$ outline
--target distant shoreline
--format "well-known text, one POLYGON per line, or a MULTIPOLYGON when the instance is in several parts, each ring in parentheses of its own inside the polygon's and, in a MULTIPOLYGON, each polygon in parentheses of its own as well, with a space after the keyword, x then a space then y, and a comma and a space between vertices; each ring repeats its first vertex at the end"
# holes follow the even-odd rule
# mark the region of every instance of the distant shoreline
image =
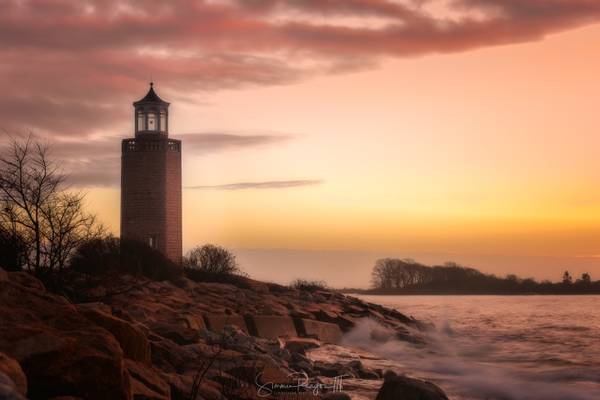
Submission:
POLYGON ((419 295, 430 296, 557 296, 555 295, 567 296, 600 295, 600 291, 578 292, 484 292, 462 291, 451 292, 431 291, 411 291, 389 292, 382 292, 378 290, 360 289, 342 289, 337 292, 348 295, 365 295, 388 296, 415 296, 419 295))

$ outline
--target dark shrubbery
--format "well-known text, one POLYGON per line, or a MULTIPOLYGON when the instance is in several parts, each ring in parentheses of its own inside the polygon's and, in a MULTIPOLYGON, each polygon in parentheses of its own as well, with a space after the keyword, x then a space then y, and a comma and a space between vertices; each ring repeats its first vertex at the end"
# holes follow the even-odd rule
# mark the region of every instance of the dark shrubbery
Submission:
POLYGON ((327 286, 326 282, 322 281, 312 280, 297 279, 292 282, 290 286, 295 289, 313 292, 314 291, 323 290, 327 290, 327 286))
POLYGON ((121 274, 142 275, 155 280, 165 280, 175 278, 181 274, 180 268, 167 258, 159 251, 150 247, 143 243, 131 240, 120 239, 113 237, 90 240, 78 248, 71 262, 71 268, 75 271, 96 276, 115 274, 121 274))
POLYGON ((85 243, 78 248, 71 260, 70 267, 75 271, 96 276, 105 274, 108 271, 115 271, 119 269, 121 265, 120 254, 120 239, 111 236, 104 238, 91 240, 85 243))
POLYGON ((246 274, 242 272, 238 265, 234 254, 227 249, 220 246, 209 244, 198 246, 188 252, 183 260, 184 272, 185 276, 192 280, 199 282, 208 282, 229 283, 238 286, 243 285, 246 281, 246 274))
POLYGON ((26 262, 27 253, 27 249, 25 244, 19 236, 0 227, 0 267, 10 271, 17 271, 22 269, 26 262))
POLYGON ((225 248, 211 244, 207 244, 202 246, 198 246, 188 252, 183 261, 184 267, 212 274, 223 275, 230 275, 235 274, 239 275, 241 272, 237 263, 235 255, 225 248))

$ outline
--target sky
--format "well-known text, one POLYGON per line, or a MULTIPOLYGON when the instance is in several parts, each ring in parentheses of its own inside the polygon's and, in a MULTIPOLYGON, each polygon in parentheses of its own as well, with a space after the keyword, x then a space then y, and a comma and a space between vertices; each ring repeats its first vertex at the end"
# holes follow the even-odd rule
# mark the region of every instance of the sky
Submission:
POLYGON ((593 0, 248 0, 242 1, 0 0, 0 129, 4 138, 30 133, 51 144, 72 185, 87 190, 87 204, 116 235, 119 228, 120 139, 133 136, 133 102, 144 96, 152 79, 159 95, 170 103, 170 135, 183 140, 184 250, 203 243, 218 243, 234 250, 242 267, 255 278, 285 282, 295 278, 323 279, 333 286, 367 287, 371 267, 379 256, 410 257, 430 264, 453 260, 489 273, 558 280, 564 270, 600 277, 600 126, 597 109, 600 104, 600 2, 593 0))

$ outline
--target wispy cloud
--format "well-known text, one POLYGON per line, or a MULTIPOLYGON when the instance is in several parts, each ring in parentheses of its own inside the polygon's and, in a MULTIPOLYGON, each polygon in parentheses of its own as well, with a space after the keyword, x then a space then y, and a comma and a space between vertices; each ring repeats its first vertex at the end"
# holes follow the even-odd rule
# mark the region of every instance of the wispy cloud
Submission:
POLYGON ((246 182, 215 185, 188 186, 186 189, 215 190, 226 190, 230 191, 233 190, 256 189, 283 189, 318 185, 324 182, 321 180, 283 180, 279 181, 246 182))
MULTIPOLYGON (((121 137, 113 136, 108 137, 53 140, 51 136, 44 136, 36 135, 35 139, 50 146, 50 156, 59 162, 62 169, 66 175, 68 183, 76 187, 103 187, 118 186, 120 179, 120 165, 121 137)), ((280 133, 249 134, 220 132, 208 132, 204 133, 193 133, 173 136, 183 141, 183 153, 185 157, 192 157, 229 151, 284 143, 292 139, 292 135, 280 133)), ((2 144, 9 138, 7 134, 6 138, 0 138, 0 151, 2 151, 2 144)))
POLYGON ((291 135, 278 133, 256 134, 238 134, 228 133, 209 132, 205 133, 192 133, 173 137, 183 140, 186 151, 190 151, 194 154, 201 154, 211 152, 223 151, 230 149, 251 147, 282 143, 292 139, 291 135))

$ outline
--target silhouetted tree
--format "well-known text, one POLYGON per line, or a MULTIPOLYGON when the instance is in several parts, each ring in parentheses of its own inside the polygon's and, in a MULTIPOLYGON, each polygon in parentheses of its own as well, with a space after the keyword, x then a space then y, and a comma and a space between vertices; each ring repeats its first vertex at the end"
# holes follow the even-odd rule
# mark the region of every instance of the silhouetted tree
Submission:
POLYGON ((563 284, 569 285, 567 284, 572 284, 572 277, 569 272, 570 271, 566 271, 563 273, 562 280, 563 284))
POLYGON ((193 269, 210 274, 229 275, 242 273, 237 263, 235 255, 231 252, 223 247, 210 244, 196 247, 188 252, 183 261, 183 264, 185 268, 193 269))
POLYGON ((582 283, 586 284, 590 284, 591 282, 591 277, 589 273, 583 273, 581 277, 581 279, 582 283))
POLYGON ((57 164, 48 157, 48 147, 34 142, 29 138, 24 140, 13 140, 0 157, 0 227, 14 237, 19 237, 25 249, 24 263, 27 268, 37 273, 59 270, 65 267, 69 258, 78 246, 91 238, 97 237, 104 231, 96 221, 95 216, 83 210, 83 194, 67 190, 64 179, 58 168, 57 164))

